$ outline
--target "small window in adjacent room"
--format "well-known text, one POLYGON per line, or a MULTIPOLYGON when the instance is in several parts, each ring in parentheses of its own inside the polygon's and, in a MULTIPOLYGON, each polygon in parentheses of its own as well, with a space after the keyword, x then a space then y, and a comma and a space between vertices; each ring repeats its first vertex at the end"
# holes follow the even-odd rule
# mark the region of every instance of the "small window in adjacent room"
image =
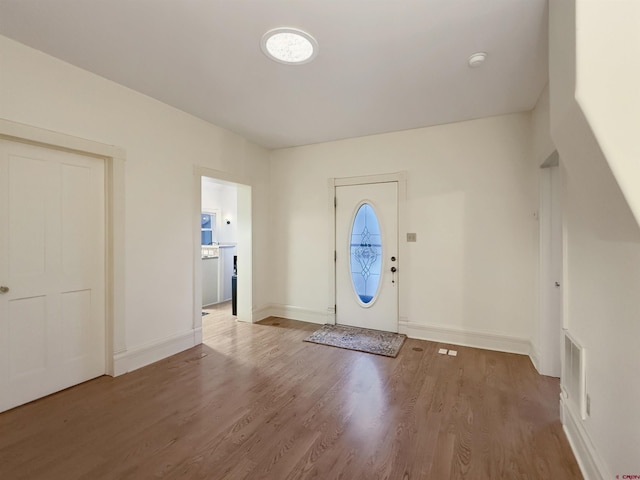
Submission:
POLYGON ((201 245, 214 245, 217 240, 216 229, 216 213, 201 213, 201 245))

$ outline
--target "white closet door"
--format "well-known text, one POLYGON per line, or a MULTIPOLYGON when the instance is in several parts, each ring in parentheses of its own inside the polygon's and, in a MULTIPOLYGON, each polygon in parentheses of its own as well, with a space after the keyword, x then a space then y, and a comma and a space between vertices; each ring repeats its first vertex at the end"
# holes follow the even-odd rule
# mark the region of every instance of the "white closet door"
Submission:
POLYGON ((0 294, 0 412, 101 375, 105 373, 105 207, 104 162, 99 159, 0 139, 0 286, 5 287, 0 294))

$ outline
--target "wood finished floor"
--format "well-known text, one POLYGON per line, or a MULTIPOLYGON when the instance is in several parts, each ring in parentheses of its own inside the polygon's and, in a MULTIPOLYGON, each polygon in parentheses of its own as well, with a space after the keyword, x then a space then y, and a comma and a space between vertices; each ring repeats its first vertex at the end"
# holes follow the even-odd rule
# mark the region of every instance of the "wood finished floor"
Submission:
POLYGON ((399 479, 478 479, 582 479, 558 418, 558 380, 538 375, 526 357, 457 346, 458 357, 438 355, 438 349, 448 345, 408 339, 395 359, 301 342, 319 326, 272 317, 256 325, 236 323, 225 304, 203 317, 205 344, 118 378, 102 377, 0 415, 0 480, 203 479, 399 479))

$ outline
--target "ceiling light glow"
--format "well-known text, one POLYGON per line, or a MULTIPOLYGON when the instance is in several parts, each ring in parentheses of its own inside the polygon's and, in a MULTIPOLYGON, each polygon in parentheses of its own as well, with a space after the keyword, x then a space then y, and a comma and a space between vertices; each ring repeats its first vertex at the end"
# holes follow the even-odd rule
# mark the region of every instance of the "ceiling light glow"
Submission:
POLYGON ((484 52, 477 52, 479 53, 472 54, 468 59, 468 63, 469 67, 473 68, 477 68, 481 66, 485 61, 488 55, 484 52))
POLYGON ((268 31, 262 38, 261 43, 261 47, 264 53, 271 59, 282 64, 293 65, 299 65, 307 63, 313 60, 318 52, 318 45, 315 39, 307 33, 301 30, 293 28, 278 28, 268 31))

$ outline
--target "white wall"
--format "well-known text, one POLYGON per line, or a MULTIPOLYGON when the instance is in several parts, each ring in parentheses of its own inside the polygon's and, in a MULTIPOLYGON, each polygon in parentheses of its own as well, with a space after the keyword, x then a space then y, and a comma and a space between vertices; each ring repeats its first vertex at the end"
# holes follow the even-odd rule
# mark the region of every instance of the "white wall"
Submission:
MULTIPOLYGON (((407 258, 399 258, 401 275, 400 318, 415 327, 412 334, 419 335, 422 327, 441 327, 445 330, 485 333, 517 338, 528 345, 534 325, 536 301, 534 293, 536 287, 537 225, 533 214, 537 207, 537 185, 530 157, 530 114, 523 113, 427 128, 274 151, 271 155, 272 244, 279 247, 272 250, 273 301, 280 310, 314 313, 320 319, 333 304, 328 291, 330 265, 328 261, 330 216, 327 183, 329 178, 406 171, 408 175, 407 192, 407 231, 417 233, 418 241, 407 245, 407 258)), ((425 331, 424 336, 432 336, 433 330, 425 331)), ((399 239, 407 238, 404 230, 399 239)))
POLYGON ((640 96, 638 89, 640 80, 640 2, 632 0, 615 1, 605 0, 578 0, 576 4, 576 42, 581 47, 576 50, 576 77, 575 96, 605 156, 625 198, 636 218, 640 223, 640 143, 638 139, 638 127, 640 123, 640 96))
POLYGON ((548 83, 543 90, 534 109, 531 111, 531 155, 532 161, 536 169, 545 162, 556 149, 550 134, 550 92, 548 83))
POLYGON ((213 180, 204 177, 202 181, 202 210, 204 211, 220 209, 220 227, 218 233, 217 241, 221 244, 237 244, 237 186, 218 183, 213 180), (230 225, 225 222, 226 218, 230 220, 230 225))
MULTIPOLYGON (((6 119, 124 148, 126 152, 125 232, 126 272, 125 322, 127 351, 137 351, 145 347, 189 332, 193 329, 194 229, 194 211, 197 193, 194 189, 194 164, 239 176, 252 186, 253 210, 257 220, 253 222, 253 234, 262 239, 267 233, 268 195, 268 152, 238 136, 145 96, 6 38, 0 36, 0 117, 6 119)), ((260 242, 254 241, 254 305, 259 306, 267 302, 267 292, 257 286, 264 284, 268 274, 267 261, 260 242)))
MULTIPOLYGON (((612 478, 637 472, 640 447, 640 381, 640 356, 636 353, 640 333, 640 230, 591 127, 612 118, 598 118, 607 112, 582 109, 575 98, 576 85, 588 80, 584 77, 601 68, 606 70, 609 60, 601 57, 601 64, 593 57, 590 71, 579 68, 576 76, 576 39, 583 41, 581 33, 577 38, 576 13, 589 2, 555 0, 550 3, 550 39, 551 135, 560 155, 564 179, 564 224, 566 236, 565 296, 568 331, 587 351, 587 391, 591 398, 591 414, 585 421, 570 411, 571 418, 565 421, 577 449, 578 457, 590 478, 612 478)), ((630 92, 617 83, 625 73, 615 68, 616 81, 593 90, 591 94, 604 96, 637 95, 637 87, 630 92)), ((597 38, 605 43, 625 31, 626 21, 620 18, 623 27, 619 32, 616 24, 597 38)), ((633 2, 596 2, 616 10, 618 6, 633 2)), ((630 117, 623 115, 618 120, 626 131, 630 117)), ((625 149, 625 142, 614 139, 617 148, 625 149)), ((591 45, 592 41, 577 45, 578 50, 591 45)), ((598 133, 606 136, 606 129, 598 133)), ((623 57, 629 61, 632 55, 623 57)))

